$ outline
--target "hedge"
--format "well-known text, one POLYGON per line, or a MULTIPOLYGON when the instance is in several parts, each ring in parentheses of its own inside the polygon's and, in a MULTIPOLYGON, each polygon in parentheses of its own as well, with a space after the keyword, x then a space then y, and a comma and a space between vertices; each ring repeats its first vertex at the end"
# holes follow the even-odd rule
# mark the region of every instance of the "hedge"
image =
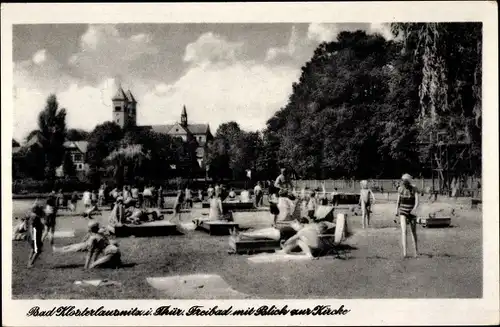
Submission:
POLYGON ((12 190, 13 194, 21 194, 48 193, 53 190, 57 191, 61 189, 65 192, 71 192, 75 191, 82 192, 86 190, 92 188, 92 184, 88 182, 83 181, 76 179, 57 179, 53 181, 47 180, 19 179, 21 180, 14 180, 13 183, 12 190))

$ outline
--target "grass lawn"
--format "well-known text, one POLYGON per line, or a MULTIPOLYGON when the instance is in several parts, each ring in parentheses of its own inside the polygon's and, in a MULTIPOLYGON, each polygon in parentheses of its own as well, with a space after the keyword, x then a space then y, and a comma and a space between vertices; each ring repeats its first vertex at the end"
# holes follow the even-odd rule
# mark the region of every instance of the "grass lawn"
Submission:
MULTIPOLYGON (((186 235, 148 238, 128 238, 118 239, 125 267, 118 269, 83 270, 84 254, 53 254, 47 243, 43 254, 32 269, 26 268, 29 245, 22 241, 13 241, 13 263, 12 294, 15 299, 165 299, 166 295, 149 286, 145 278, 199 273, 220 275, 234 290, 247 294, 252 298, 475 298, 482 297, 482 215, 480 210, 467 209, 465 205, 442 202, 431 204, 422 204, 421 215, 442 208, 446 210, 454 206, 457 215, 452 220, 453 228, 439 229, 427 229, 420 227, 418 232, 421 256, 417 259, 404 259, 400 257, 399 231, 393 221, 394 203, 378 203, 373 209, 372 226, 365 230, 360 229, 360 216, 349 216, 349 223, 355 234, 345 242, 353 247, 346 260, 325 257, 312 261, 306 261, 252 264, 247 261, 248 256, 228 254, 228 237, 209 236, 201 231, 194 231, 186 235), (122 282, 122 287, 113 286, 100 288, 75 286, 74 280, 107 279, 122 282)), ((76 230, 76 237, 69 239, 55 239, 58 246, 80 241, 86 231, 87 221, 81 217, 64 214, 58 217, 56 229, 61 230, 76 230)), ((271 221, 265 212, 248 218, 242 225, 257 225, 264 226, 271 221)), ((14 200, 14 216, 18 216, 31 205, 32 201, 14 200)), ((202 208, 196 208, 183 216, 186 221, 203 214, 202 208)), ((105 212, 95 219, 108 219, 105 212)))

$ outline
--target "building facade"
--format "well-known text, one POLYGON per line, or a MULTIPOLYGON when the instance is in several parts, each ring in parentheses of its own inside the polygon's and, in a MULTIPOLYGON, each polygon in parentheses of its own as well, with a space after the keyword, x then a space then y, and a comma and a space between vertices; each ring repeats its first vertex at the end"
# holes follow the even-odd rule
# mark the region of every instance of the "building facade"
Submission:
POLYGON ((189 124, 187 110, 183 105, 180 118, 180 121, 172 124, 165 124, 142 126, 137 126, 137 102, 130 89, 126 92, 120 87, 112 99, 113 107, 113 121, 123 129, 136 128, 140 128, 149 129, 155 132, 169 135, 174 138, 180 138, 185 142, 193 140, 197 143, 196 155, 199 166, 203 169, 205 164, 208 144, 213 138, 208 124, 189 124))

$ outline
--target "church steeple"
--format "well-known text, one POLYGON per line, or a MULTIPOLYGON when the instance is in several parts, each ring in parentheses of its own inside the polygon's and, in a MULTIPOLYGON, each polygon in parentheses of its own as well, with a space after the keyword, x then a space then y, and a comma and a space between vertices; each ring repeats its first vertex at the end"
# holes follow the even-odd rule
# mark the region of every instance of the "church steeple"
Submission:
POLYGON ((181 115, 181 126, 186 127, 187 127, 188 124, 186 107, 184 105, 183 108, 181 115))

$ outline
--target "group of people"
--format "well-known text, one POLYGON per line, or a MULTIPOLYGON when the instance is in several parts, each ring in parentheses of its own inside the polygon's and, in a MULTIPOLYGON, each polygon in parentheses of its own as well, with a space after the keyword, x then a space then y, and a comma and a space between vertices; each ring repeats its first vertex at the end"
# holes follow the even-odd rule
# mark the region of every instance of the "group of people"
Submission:
POLYGON ((106 185, 101 186, 102 192, 102 197, 105 202, 107 193, 109 201, 113 206, 117 199, 120 197, 122 198, 124 203, 132 202, 136 205, 145 209, 154 208, 164 208, 164 196, 163 187, 161 186, 156 187, 152 185, 146 185, 141 192, 137 185, 124 185, 122 189, 117 188, 113 188, 111 191, 107 192, 106 185))
POLYGON ((59 248, 54 245, 54 234, 56 222, 57 207, 50 209, 53 203, 50 196, 45 207, 36 200, 33 205, 22 219, 22 223, 17 226, 14 232, 15 236, 24 235, 30 246, 27 268, 31 268, 42 252, 43 244, 46 237, 49 236, 51 246, 54 253, 81 252, 88 252, 84 267, 90 269, 109 265, 118 267, 121 261, 121 256, 117 243, 108 237, 107 229, 100 227, 98 222, 94 221, 89 221, 88 232, 82 242, 59 248))
MULTIPOLYGON (((274 184, 270 186, 269 192, 270 212, 274 219, 275 226, 266 229, 238 234, 234 233, 233 237, 266 238, 279 240, 284 238, 284 234, 290 235, 290 226, 299 236, 289 239, 283 249, 287 253, 298 246, 305 254, 310 256, 315 252, 321 232, 330 227, 329 222, 322 221, 315 214, 319 205, 326 205, 333 200, 337 194, 336 188, 328 197, 324 184, 322 184, 322 193, 318 195, 315 190, 309 192, 304 187, 299 195, 286 175, 286 170, 282 169, 274 184), (284 221, 293 221, 285 229, 276 227, 278 223, 284 221)), ((417 218, 415 214, 419 204, 419 197, 417 188, 412 183, 412 177, 408 174, 404 174, 397 191, 398 195, 395 210, 395 214, 399 219, 401 231, 401 244, 403 257, 407 257, 407 231, 409 227, 414 248, 414 256, 418 257, 417 228, 417 218)), ((366 180, 362 180, 360 184, 359 204, 361 208, 362 228, 365 229, 370 223, 372 208, 375 202, 375 197, 366 180)))
MULTIPOLYGON (((139 224, 146 221, 162 219, 158 211, 146 209, 153 206, 155 196, 163 198, 162 188, 146 187, 140 200, 138 188, 125 186, 121 192, 115 188, 108 194, 114 199, 109 226, 101 229, 97 222, 90 220, 87 235, 82 242, 61 248, 54 247, 54 235, 58 210, 64 203, 62 192, 51 192, 44 206, 37 201, 15 229, 15 238, 20 238, 23 234, 31 247, 28 262, 28 267, 32 266, 41 253, 44 240, 48 237, 54 252, 62 253, 88 251, 85 268, 92 268, 108 264, 115 264, 120 261, 120 253, 116 243, 108 238, 115 225, 126 223, 139 224)), ((241 233, 232 232, 232 238, 266 238, 284 241, 282 251, 288 253, 299 247, 305 255, 314 257, 320 248, 319 236, 329 229, 334 228, 335 224, 319 219, 315 215, 318 205, 327 204, 329 199, 324 186, 322 194, 317 195, 315 191, 308 192, 305 188, 298 194, 286 174, 284 168, 270 189, 270 211, 275 224, 269 228, 241 233), (284 221, 291 221, 285 226, 277 226, 284 221)), ((416 217, 415 212, 419 204, 418 190, 412 183, 410 174, 403 174, 399 188, 395 209, 401 229, 402 256, 407 257, 407 230, 409 226, 414 247, 414 256, 418 255, 416 217)), ((219 220, 223 215, 222 201, 226 198, 233 199, 236 195, 233 188, 227 193, 221 185, 208 187, 209 220, 219 220)), ((370 225, 370 214, 376 199, 366 181, 360 181, 360 201, 363 229, 370 225)), ((186 205, 192 206, 193 197, 190 189, 177 191, 174 207, 174 217, 181 221, 181 208, 186 205)), ((83 196, 85 208, 91 209, 101 203, 101 195, 106 193, 101 191, 97 192, 97 204, 91 192, 87 191, 83 196)), ((254 200, 257 206, 261 205, 263 192, 260 182, 254 188, 254 200)), ((76 211, 77 196, 71 195, 69 207, 76 211)), ((240 198, 250 201, 250 194, 247 189, 240 193, 240 198)), ((163 208, 163 201, 158 199, 157 206, 163 208)), ((203 201, 203 193, 199 191, 199 199, 203 201)), ((105 191, 105 185, 100 188, 105 191)), ((330 196, 336 195, 336 190, 330 196)))

